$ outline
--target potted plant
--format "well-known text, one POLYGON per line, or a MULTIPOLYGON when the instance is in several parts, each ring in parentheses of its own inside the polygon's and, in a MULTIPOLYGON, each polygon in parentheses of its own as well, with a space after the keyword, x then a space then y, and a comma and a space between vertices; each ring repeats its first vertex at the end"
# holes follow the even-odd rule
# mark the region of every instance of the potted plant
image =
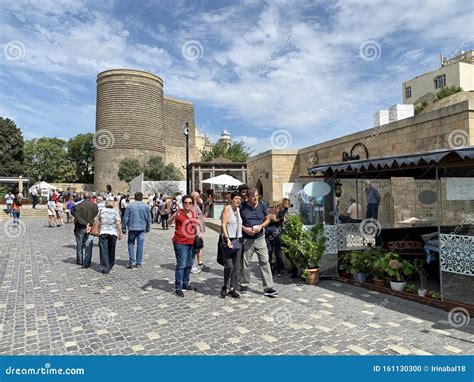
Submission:
POLYGON ((432 298, 435 299, 440 300, 441 298, 441 294, 438 292, 432 292, 432 298))
POLYGON ((417 292, 418 292, 418 295, 423 297, 426 295, 427 291, 426 286, 427 286, 427 282, 428 274, 424 266, 425 262, 424 260, 419 259, 415 259, 413 263, 415 270, 415 271, 418 275, 420 279, 420 287, 417 292))
POLYGON ((407 284, 404 286, 404 290, 405 292, 414 294, 417 289, 415 285, 411 284, 407 284))
POLYGON ((386 253, 386 252, 383 248, 375 246, 370 249, 370 254, 372 258, 373 263, 372 268, 372 272, 374 285, 382 287, 386 286, 385 285, 385 272, 383 266, 382 260, 386 253))
POLYGON ((379 264, 384 271, 389 276, 391 289, 398 291, 402 291, 405 285, 405 278, 410 275, 414 272, 414 268, 413 264, 409 261, 401 260, 399 255, 393 252, 390 252, 384 255, 379 264))
POLYGON ((371 272, 373 264, 371 256, 369 252, 365 251, 361 251, 359 252, 353 252, 349 253, 349 268, 350 272, 353 276, 354 280, 359 283, 365 282, 367 275, 371 272))
POLYGON ((347 279, 351 278, 351 275, 348 270, 349 268, 349 257, 346 255, 342 255, 344 256, 339 257, 338 262, 339 266, 340 276, 347 279))
POLYGON ((311 229, 306 230, 301 219, 298 215, 290 215, 286 218, 284 229, 280 236, 283 248, 285 252, 299 269, 304 269, 302 276, 306 279, 307 284, 314 285, 319 281, 319 262, 325 251, 326 239, 324 235, 324 224, 314 225, 311 229))
POLYGON ((432 298, 433 291, 432 293, 432 291, 428 291, 426 292, 424 297, 428 298, 432 298))

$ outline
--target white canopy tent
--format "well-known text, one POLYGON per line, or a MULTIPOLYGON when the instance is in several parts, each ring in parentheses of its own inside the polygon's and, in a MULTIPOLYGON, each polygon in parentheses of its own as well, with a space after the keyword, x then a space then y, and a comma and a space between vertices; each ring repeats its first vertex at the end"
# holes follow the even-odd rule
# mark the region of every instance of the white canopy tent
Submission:
POLYGON ((238 186, 244 183, 235 178, 229 175, 225 174, 224 174, 205 180, 201 181, 201 183, 211 184, 215 185, 232 186, 238 186))

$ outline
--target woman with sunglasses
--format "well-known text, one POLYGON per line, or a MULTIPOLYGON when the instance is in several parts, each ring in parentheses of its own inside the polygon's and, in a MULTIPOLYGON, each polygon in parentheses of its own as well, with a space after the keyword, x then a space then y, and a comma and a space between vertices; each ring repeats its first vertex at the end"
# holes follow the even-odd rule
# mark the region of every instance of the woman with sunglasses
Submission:
POLYGON ((175 281, 175 294, 180 297, 184 297, 183 290, 197 290, 189 285, 189 281, 191 270, 193 263, 193 247, 196 233, 202 239, 202 234, 199 228, 199 224, 192 210, 193 206, 193 198, 189 195, 182 197, 182 209, 178 209, 168 220, 168 225, 175 223, 175 232, 172 240, 174 247, 176 258, 175 281))

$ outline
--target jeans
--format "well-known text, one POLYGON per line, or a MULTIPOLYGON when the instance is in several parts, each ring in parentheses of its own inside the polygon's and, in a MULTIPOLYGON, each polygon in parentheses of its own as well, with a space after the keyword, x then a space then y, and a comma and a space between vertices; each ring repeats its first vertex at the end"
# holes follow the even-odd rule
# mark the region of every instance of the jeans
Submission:
POLYGON ((189 286, 189 281, 191 270, 193 263, 193 244, 174 244, 174 248, 176 257, 175 282, 175 291, 181 291, 183 287, 189 286))
POLYGON ((100 261, 101 266, 101 270, 107 273, 113 268, 115 261, 115 254, 116 248, 117 236, 108 234, 103 234, 99 236, 100 261))
POLYGON ((367 219, 371 218, 376 219, 378 219, 378 207, 379 207, 378 203, 371 203, 367 205, 366 218, 367 219))
POLYGON ((244 239, 244 251, 241 272, 241 279, 240 283, 242 287, 248 287, 250 280, 250 266, 254 253, 257 253, 257 255, 261 271, 264 291, 273 288, 273 280, 264 235, 256 239, 244 239))
POLYGON ((167 221, 169 217, 169 214, 162 214, 161 216, 162 228, 163 230, 168 229, 168 223, 167 221))
POLYGON ((35 209, 35 208, 38 203, 38 196, 34 195, 32 197, 32 208, 35 209))
POLYGON ((18 225, 20 216, 20 210, 12 210, 13 221, 13 225, 18 225))
POLYGON ((86 231, 86 227, 75 227, 74 232, 76 239, 76 263, 85 267, 90 267, 91 263, 93 248, 93 236, 89 235, 86 231), (83 253, 85 249, 85 254, 83 253))
POLYGON ((283 271, 285 267, 284 264, 281 249, 281 241, 279 236, 275 231, 267 233, 265 238, 266 240, 267 247, 269 258, 270 264, 272 264, 273 253, 275 253, 276 261, 276 272, 278 273, 283 271))
POLYGON ((134 265, 135 261, 135 252, 134 254, 135 239, 137 243, 136 256, 136 264, 141 266, 143 254, 144 242, 145 231, 139 231, 129 230, 128 235, 128 239, 127 241, 128 245, 129 263, 134 265))
POLYGON ((8 204, 8 203, 6 204, 7 210, 7 214, 10 216, 12 216, 12 210, 13 204, 8 204))

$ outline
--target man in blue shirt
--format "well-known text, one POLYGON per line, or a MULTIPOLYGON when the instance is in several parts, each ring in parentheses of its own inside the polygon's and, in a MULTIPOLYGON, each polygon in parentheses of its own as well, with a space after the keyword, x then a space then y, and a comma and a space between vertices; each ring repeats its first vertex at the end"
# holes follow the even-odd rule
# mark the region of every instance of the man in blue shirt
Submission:
POLYGON ((241 205, 242 231, 244 240, 242 265, 241 272, 240 288, 241 293, 246 293, 250 282, 250 264, 255 252, 257 255, 262 275, 264 295, 270 297, 276 297, 279 293, 273 289, 273 279, 267 249, 264 232, 264 228, 268 226, 270 222, 268 218, 268 209, 265 204, 259 201, 258 191, 254 188, 248 190, 248 200, 241 205))
POLYGON ((128 228, 128 243, 129 263, 126 267, 130 269, 141 267, 142 262, 145 232, 150 232, 151 218, 149 206, 142 201, 143 195, 140 191, 135 194, 135 202, 127 206, 124 213, 122 229, 123 234, 125 234, 128 228), (135 259, 135 240, 137 244, 136 255, 136 262, 135 259))

